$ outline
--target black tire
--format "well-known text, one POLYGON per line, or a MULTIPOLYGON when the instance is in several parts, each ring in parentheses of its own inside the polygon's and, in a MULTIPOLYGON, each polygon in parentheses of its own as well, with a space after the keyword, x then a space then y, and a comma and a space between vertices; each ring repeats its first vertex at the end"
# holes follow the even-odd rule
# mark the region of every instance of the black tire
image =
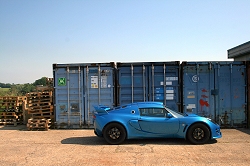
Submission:
POLYGON ((198 123, 199 124, 195 124, 191 126, 188 130, 187 135, 188 140, 193 144, 203 144, 209 141, 210 139, 210 131, 206 125, 198 123))
POLYGON ((116 123, 112 123, 108 124, 104 129, 103 132, 103 136, 107 143, 108 142, 109 144, 113 144, 113 145, 117 144, 121 144, 126 138, 126 131, 124 127, 120 124, 116 123))

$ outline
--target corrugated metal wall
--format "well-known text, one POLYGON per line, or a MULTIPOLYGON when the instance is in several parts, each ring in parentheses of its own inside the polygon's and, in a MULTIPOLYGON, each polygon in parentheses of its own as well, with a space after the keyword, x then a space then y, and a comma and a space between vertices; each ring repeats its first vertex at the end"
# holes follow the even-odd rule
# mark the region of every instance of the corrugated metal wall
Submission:
POLYGON ((247 115, 247 127, 250 128, 250 61, 247 61, 247 102, 248 100, 247 105, 247 111, 246 109, 247 115))
POLYGON ((85 126, 91 126, 93 123, 92 115, 94 110, 94 105, 102 104, 111 107, 127 104, 132 102, 149 101, 158 101, 162 102, 169 107, 180 112, 190 112, 213 119, 222 126, 243 126, 250 125, 250 67, 250 63, 226 61, 227 62, 181 62, 174 62, 148 62, 126 63, 115 63, 79 64, 53 64, 54 80, 54 97, 56 121, 58 127, 63 128, 81 128, 85 126))
POLYGON ((81 128, 84 126, 89 126, 93 125, 93 119, 92 117, 94 109, 94 105, 104 104, 112 108, 115 104, 114 89, 114 66, 111 62, 111 64, 100 63, 102 64, 70 64, 66 65, 62 64, 53 64, 54 80, 54 87, 55 89, 54 94, 56 121, 58 128, 81 128))
POLYGON ((183 89, 183 112, 192 112, 199 115, 211 118, 220 124, 226 126, 243 126, 246 122, 246 66, 244 62, 183 62, 182 65, 183 89))
POLYGON ((118 96, 117 97, 118 101, 117 105, 122 105, 134 102, 149 101, 157 101, 162 102, 167 105, 171 108, 178 111, 180 109, 179 88, 180 90, 179 81, 179 62, 156 62, 152 63, 147 62, 143 63, 117 63, 117 92, 118 96))

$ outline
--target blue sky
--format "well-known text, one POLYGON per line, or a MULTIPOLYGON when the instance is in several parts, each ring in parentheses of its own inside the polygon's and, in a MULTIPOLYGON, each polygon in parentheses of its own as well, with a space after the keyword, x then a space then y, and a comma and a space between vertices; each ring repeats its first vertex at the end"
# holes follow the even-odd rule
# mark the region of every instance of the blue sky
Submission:
POLYGON ((0 82, 5 83, 32 83, 43 76, 48 77, 53 77, 52 63, 85 63, 94 62, 98 63, 113 62, 139 62, 172 61, 228 61, 227 56, 227 50, 250 40, 250 0, 189 0, 191 1, 181 0, 178 1, 170 0, 56 0, 0 0, 0 82))

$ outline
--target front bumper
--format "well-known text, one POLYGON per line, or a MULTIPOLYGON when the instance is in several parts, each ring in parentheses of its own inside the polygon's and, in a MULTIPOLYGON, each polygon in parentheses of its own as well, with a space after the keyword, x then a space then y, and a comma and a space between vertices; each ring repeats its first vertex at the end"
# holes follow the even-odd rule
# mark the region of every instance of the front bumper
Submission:
POLYGON ((212 139, 217 139, 222 137, 222 134, 220 130, 220 127, 217 127, 217 129, 216 127, 212 133, 212 139))

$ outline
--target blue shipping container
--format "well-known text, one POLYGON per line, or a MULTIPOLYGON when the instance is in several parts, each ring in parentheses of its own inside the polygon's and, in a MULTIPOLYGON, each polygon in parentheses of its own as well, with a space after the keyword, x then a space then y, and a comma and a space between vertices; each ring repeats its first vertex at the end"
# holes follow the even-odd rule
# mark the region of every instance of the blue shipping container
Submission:
POLYGON ((192 112, 196 114, 210 118, 222 125, 237 126, 241 126, 246 123, 246 65, 242 62, 184 62, 182 63, 183 105, 183 112, 192 112))
POLYGON ((94 108, 93 106, 101 104, 111 107, 115 106, 114 93, 114 63, 87 64, 53 64, 54 86, 54 92, 55 120, 58 128, 82 128, 86 126, 88 127, 93 125, 93 114, 94 108))
POLYGON ((180 101, 179 88, 180 90, 179 81, 179 62, 147 62, 141 63, 117 63, 117 92, 118 96, 117 105, 122 105, 134 102, 151 101, 157 101, 162 102, 170 108, 176 110, 180 110, 180 101))

